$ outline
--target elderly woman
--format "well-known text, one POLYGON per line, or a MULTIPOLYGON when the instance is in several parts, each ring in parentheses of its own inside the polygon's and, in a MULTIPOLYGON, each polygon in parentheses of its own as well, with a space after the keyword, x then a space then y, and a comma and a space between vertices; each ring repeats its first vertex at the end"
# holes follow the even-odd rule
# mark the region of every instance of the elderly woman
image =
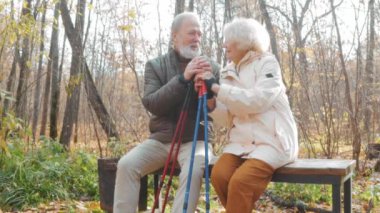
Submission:
POLYGON ((282 80, 280 67, 275 57, 267 51, 269 47, 269 37, 265 28, 253 19, 238 18, 225 26, 224 31, 225 42, 223 46, 226 50, 226 54, 230 62, 220 73, 220 85, 210 73, 200 74, 195 78, 205 80, 209 92, 213 93, 218 98, 208 100, 208 105, 213 110, 211 114, 216 124, 221 124, 227 127, 229 143, 225 146, 223 153, 212 170, 211 181, 222 204, 226 209, 227 213, 251 213, 255 203, 266 188, 275 170, 280 167, 295 160, 298 154, 298 145, 296 124, 290 108, 285 86, 282 80))

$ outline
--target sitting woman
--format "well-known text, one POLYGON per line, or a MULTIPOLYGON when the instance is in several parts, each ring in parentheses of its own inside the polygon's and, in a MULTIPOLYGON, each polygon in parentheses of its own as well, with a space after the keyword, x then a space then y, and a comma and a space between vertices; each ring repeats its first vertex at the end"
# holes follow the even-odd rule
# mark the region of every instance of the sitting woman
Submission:
POLYGON ((253 19, 238 18, 225 26, 224 31, 225 42, 223 46, 230 63, 220 71, 220 85, 216 82, 215 77, 210 73, 199 74, 196 79, 205 81, 208 91, 218 97, 208 101, 209 108, 214 109, 210 114, 216 124, 222 124, 228 128, 228 138, 229 142, 225 147, 221 156, 213 168, 211 176, 211 181, 222 204, 226 209, 227 213, 250 213, 253 209, 255 203, 266 188, 274 172, 278 168, 295 160, 298 154, 298 140, 296 124, 291 110, 282 77, 280 67, 275 57, 267 51, 269 47, 269 35, 263 26, 253 19))

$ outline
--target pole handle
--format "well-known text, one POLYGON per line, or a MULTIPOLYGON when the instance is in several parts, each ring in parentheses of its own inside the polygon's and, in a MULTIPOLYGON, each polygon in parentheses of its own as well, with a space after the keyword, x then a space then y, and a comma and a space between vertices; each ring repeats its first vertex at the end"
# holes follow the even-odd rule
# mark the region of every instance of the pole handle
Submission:
POLYGON ((199 87, 198 94, 199 98, 207 94, 207 88, 205 83, 202 79, 201 86, 199 87))

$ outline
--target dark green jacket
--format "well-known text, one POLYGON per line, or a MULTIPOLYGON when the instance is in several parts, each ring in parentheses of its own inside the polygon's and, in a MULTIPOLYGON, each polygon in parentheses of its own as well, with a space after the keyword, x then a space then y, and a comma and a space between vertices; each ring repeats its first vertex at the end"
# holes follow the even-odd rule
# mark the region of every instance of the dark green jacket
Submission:
MULTIPOLYGON (((167 54, 148 61, 145 66, 144 82, 144 95, 142 101, 144 106, 152 115, 150 119, 149 128, 151 133, 149 138, 157 140, 163 143, 170 143, 174 134, 176 126, 187 91, 188 87, 193 87, 193 84, 185 84, 179 81, 179 75, 185 71, 180 69, 179 64, 179 58, 175 51, 171 50, 167 54)), ((194 93, 191 97, 189 111, 183 135, 183 142, 188 142, 193 140, 194 129, 195 125, 197 105, 197 94, 194 93)), ((214 62, 210 61, 214 73, 218 78, 220 66, 214 62)), ((200 125, 198 137, 198 140, 204 140, 204 129, 203 125, 200 125)))

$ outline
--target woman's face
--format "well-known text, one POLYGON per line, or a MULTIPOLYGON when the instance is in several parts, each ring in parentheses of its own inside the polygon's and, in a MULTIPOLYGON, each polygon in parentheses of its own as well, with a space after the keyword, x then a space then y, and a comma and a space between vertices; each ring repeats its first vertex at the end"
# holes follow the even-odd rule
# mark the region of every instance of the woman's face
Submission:
POLYGON ((243 57, 245 56, 248 51, 249 50, 242 50, 239 48, 238 47, 238 43, 230 40, 225 40, 223 44, 223 48, 225 48, 226 57, 231 61, 232 61, 236 64, 238 64, 243 57))

